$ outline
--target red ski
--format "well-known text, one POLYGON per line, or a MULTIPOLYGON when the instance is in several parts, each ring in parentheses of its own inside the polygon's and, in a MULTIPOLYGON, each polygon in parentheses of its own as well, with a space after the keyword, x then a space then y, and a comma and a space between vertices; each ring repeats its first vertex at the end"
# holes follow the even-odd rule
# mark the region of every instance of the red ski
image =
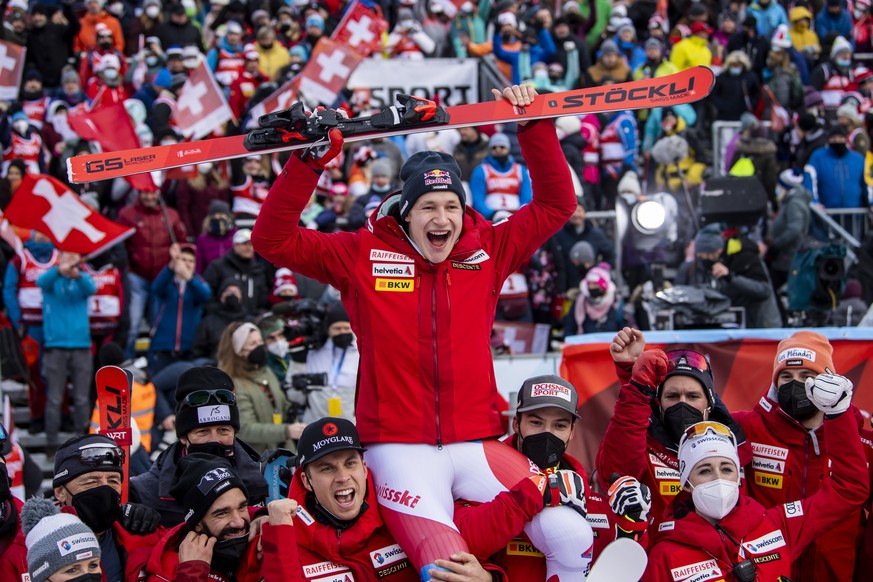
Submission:
POLYGON ((530 106, 523 108, 514 107, 505 100, 454 106, 444 109, 427 100, 411 96, 396 96, 400 103, 369 118, 339 119, 331 111, 323 112, 322 117, 310 119, 303 117, 301 104, 285 111, 265 115, 258 119, 262 128, 248 134, 154 147, 76 156, 67 160, 68 177, 72 183, 83 183, 172 168, 241 157, 254 152, 267 153, 304 148, 324 142, 324 136, 331 127, 339 128, 348 142, 428 131, 486 124, 522 121, 573 115, 651 108, 696 102, 711 93, 716 78, 708 67, 698 66, 669 76, 598 87, 541 95, 530 106))
POLYGON ((95 378, 97 387, 97 400, 99 411, 99 432, 113 439, 124 451, 122 490, 122 503, 126 503, 128 496, 128 487, 130 455, 130 447, 132 443, 131 414, 131 397, 133 382, 133 376, 131 372, 116 366, 104 366, 98 370, 95 378))

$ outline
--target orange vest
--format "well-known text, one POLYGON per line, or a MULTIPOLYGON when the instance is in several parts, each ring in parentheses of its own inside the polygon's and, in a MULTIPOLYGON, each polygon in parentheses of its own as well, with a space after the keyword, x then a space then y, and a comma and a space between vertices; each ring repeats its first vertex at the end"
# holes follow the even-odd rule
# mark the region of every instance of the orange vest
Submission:
MULTIPOLYGON (((131 398, 131 418, 136 424, 140 431, 140 441, 143 447, 147 452, 151 452, 151 432, 154 422, 154 413, 156 398, 156 390, 153 383, 144 384, 134 381, 131 398)), ((99 429, 99 406, 95 404, 90 423, 90 433, 96 433, 99 429)))

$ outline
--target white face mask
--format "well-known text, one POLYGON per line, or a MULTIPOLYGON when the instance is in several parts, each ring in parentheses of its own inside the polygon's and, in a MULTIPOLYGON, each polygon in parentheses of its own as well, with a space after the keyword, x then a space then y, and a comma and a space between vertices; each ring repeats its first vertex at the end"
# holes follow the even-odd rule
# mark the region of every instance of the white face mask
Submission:
POLYGON ((739 483, 737 482, 720 479, 701 484, 693 488, 692 497, 696 511, 700 514, 711 519, 720 520, 726 516, 737 504, 739 497, 739 483))
POLYGON ((287 354, 289 349, 289 344, 285 337, 277 340, 266 346, 267 350, 268 351, 273 354, 280 358, 284 358, 287 354))
POLYGON ((212 170, 213 166, 214 165, 210 162, 204 162, 206 163, 198 164, 197 168, 200 174, 207 174, 212 170))
POLYGON ((148 17, 152 19, 156 19, 160 13, 160 7, 153 5, 151 5, 145 8, 145 13, 148 17))
POLYGON ((22 135, 26 133, 29 127, 29 122, 24 120, 18 120, 13 122, 12 126, 14 130, 18 133, 22 135))

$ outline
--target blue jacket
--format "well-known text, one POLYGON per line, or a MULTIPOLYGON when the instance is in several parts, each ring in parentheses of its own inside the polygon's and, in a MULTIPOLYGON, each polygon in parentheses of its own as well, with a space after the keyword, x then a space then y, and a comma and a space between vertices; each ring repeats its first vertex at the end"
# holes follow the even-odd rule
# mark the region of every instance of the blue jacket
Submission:
MULTIPOLYGON (((6 268, 3 283, 3 301, 6 307, 8 316, 13 326, 17 327, 21 317, 21 312, 18 299, 18 287, 19 271, 14 263, 10 260, 6 268)), ((48 261, 55 247, 49 242, 36 242, 29 240, 22 245, 31 252, 35 259, 43 263, 48 261)))
POLYGON ((829 33, 834 32, 843 37, 854 45, 853 30, 853 26, 852 19, 848 11, 844 8, 837 17, 832 16, 826 9, 821 10, 815 17, 815 31, 822 43, 829 33))
POLYGON ((841 157, 836 155, 830 146, 825 146, 812 153, 804 170, 804 187, 813 194, 813 203, 819 203, 828 208, 858 208, 873 203, 870 193, 864 182, 864 156, 851 150, 841 157))
POLYGON ((78 278, 74 279, 61 276, 57 266, 50 269, 37 279, 37 283, 43 292, 44 334, 44 344, 46 348, 87 349, 91 346, 88 311, 88 298, 96 292, 96 285, 91 276, 82 271, 78 278))
POLYGON ((785 10, 777 0, 770 0, 769 5, 765 7, 761 6, 757 1, 747 8, 747 14, 754 16, 757 21, 757 26, 758 34, 767 39, 771 38, 777 27, 781 24, 789 25, 787 14, 785 10))
POLYGON ((175 274, 165 265, 151 285, 152 298, 156 303, 158 313, 151 332, 151 351, 172 351, 181 352, 190 350, 195 333, 201 319, 203 307, 211 297, 211 288, 200 275, 196 275, 184 285, 184 292, 180 294, 181 286, 176 280, 175 274))
POLYGON ((542 62, 547 63, 556 55, 556 48, 550 32, 545 27, 538 33, 538 43, 530 46, 528 53, 524 53, 524 51, 510 51, 506 50, 502 47, 501 38, 499 31, 493 37, 493 45, 492 49, 496 58, 511 65, 512 69, 512 84, 518 84, 522 81, 520 73, 520 59, 529 57, 529 61, 528 65, 532 66, 535 62, 542 62))
POLYGON ((207 64, 211 71, 215 71, 218 65, 219 51, 221 49, 233 54, 242 54, 244 50, 244 46, 242 44, 236 45, 231 45, 223 38, 219 43, 219 45, 210 49, 207 55, 207 64))
POLYGON ((634 71, 646 62, 647 58, 644 48, 635 42, 626 43, 619 40, 617 36, 612 40, 614 40, 618 46, 620 54, 624 56, 626 59, 631 71, 634 71))
POLYGON ((624 150, 624 157, 622 165, 618 166, 615 162, 608 163, 604 161, 603 163, 604 167, 611 165, 613 170, 620 174, 627 170, 632 170, 636 171, 636 160, 639 148, 638 129, 635 117, 629 111, 620 111, 611 114, 608 122, 605 128, 601 132, 601 145, 603 135, 611 125, 616 124, 617 132, 624 150))
MULTIPOLYGON (((486 205, 487 190, 486 186, 484 166, 486 164, 500 172, 508 172, 515 163, 513 156, 509 156, 506 165, 501 165, 493 156, 489 155, 473 171, 469 182, 473 207, 486 218, 490 219, 495 211, 486 205)), ((528 169, 525 165, 521 164, 522 181, 519 196, 520 207, 532 201, 532 185, 528 169)))

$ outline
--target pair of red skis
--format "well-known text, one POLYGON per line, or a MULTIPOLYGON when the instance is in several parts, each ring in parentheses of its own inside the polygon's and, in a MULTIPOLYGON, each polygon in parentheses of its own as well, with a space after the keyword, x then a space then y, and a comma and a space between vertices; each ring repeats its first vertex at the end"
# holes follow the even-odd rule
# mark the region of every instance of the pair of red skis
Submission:
POLYGON ((409 96, 399 99, 401 105, 387 109, 370 118, 342 120, 328 113, 317 123, 294 117, 295 108, 262 116, 259 120, 264 129, 258 129, 248 134, 154 147, 76 156, 67 160, 68 177, 72 183, 86 183, 130 175, 241 157, 254 153, 269 153, 304 148, 325 142, 324 136, 331 127, 340 128, 347 142, 445 129, 548 118, 661 107, 695 102, 707 96, 713 88, 715 77, 710 68, 699 66, 668 76, 599 87, 593 87, 538 96, 529 107, 515 107, 505 100, 447 107, 433 111, 433 102, 409 96))

